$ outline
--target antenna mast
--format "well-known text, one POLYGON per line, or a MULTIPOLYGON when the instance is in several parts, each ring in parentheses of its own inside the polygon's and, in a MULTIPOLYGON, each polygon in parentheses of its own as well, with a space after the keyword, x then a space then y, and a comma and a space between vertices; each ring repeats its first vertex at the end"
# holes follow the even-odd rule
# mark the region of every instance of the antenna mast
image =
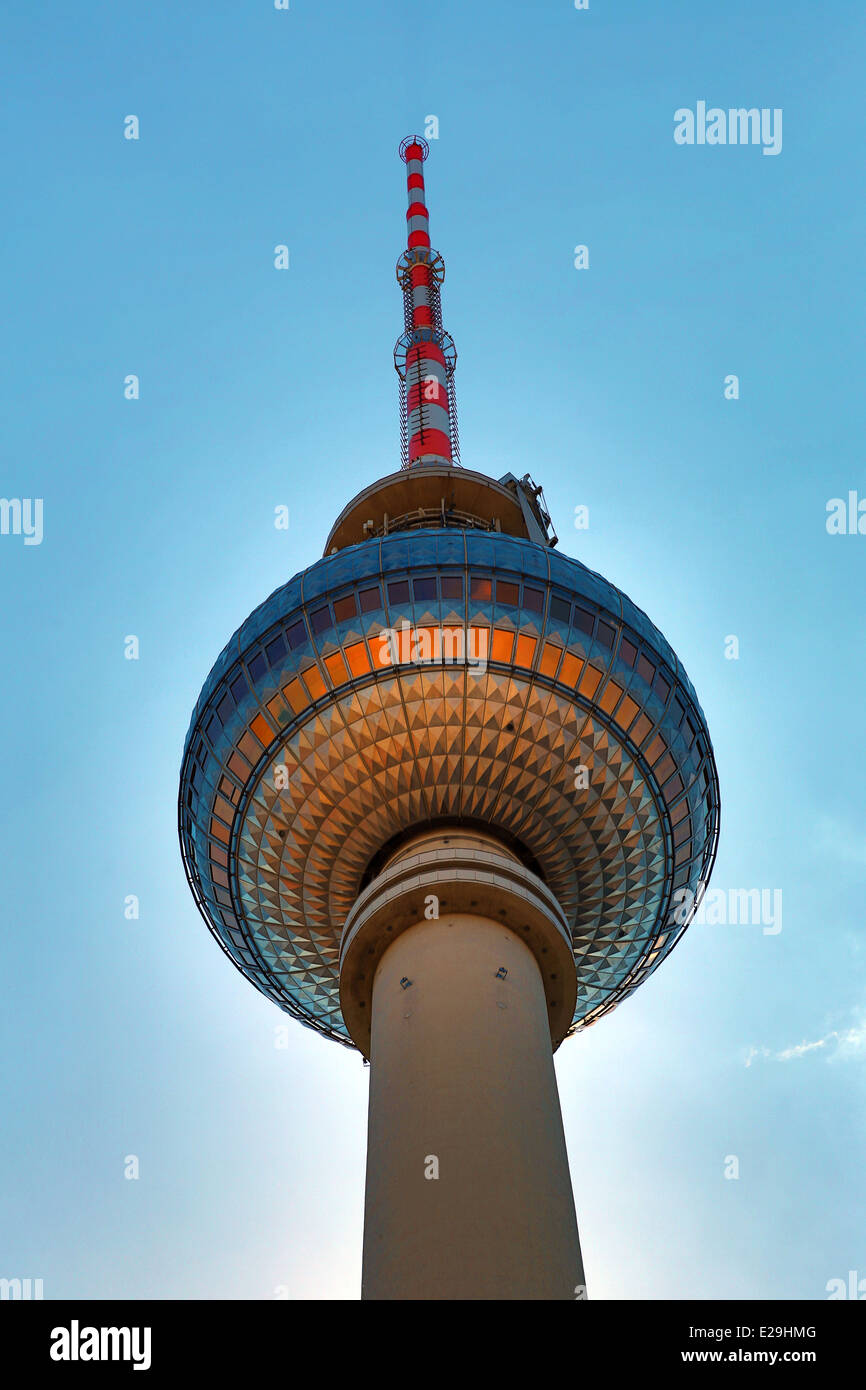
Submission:
POLYGON ((442 327, 440 288, 446 271, 442 255, 431 248, 423 169, 430 148, 424 138, 412 135, 401 142, 399 153, 407 167, 407 247, 397 262, 396 273, 404 298, 404 331, 395 345, 394 359, 399 381, 402 467, 430 464, 460 465, 454 380, 457 352, 452 338, 442 327))

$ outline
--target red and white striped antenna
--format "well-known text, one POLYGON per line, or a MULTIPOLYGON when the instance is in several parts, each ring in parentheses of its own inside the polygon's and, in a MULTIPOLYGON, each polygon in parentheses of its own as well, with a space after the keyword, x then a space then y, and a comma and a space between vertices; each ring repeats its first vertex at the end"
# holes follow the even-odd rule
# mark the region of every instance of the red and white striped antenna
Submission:
POLYGON ((412 135, 402 141, 399 152, 406 165, 408 201, 407 220, 407 247, 397 262, 396 274, 404 296, 404 331, 395 345, 394 360, 399 379, 402 458, 403 468, 419 465, 460 465, 454 380, 457 353, 452 337, 442 329, 440 290, 446 272, 443 257, 431 248, 423 169, 430 148, 424 138, 412 135))

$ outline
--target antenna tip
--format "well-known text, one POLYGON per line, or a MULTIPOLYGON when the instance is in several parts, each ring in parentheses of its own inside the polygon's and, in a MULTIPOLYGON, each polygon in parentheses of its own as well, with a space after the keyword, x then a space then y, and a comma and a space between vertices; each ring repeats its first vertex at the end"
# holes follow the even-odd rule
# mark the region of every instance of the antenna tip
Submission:
POLYGON ((407 163, 411 159, 417 159, 426 160, 429 153, 429 147, 427 141, 422 137, 414 135, 404 138, 399 147, 399 153, 402 160, 407 163))

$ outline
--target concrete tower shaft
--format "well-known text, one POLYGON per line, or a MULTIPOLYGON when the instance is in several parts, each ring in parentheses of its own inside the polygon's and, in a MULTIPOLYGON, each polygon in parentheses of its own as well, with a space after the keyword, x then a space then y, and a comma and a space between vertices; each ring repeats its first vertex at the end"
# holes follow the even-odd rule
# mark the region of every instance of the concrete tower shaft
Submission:
POLYGON ((396 851, 361 897, 346 924, 341 955, 341 1001, 354 1040, 371 1061, 362 1297, 366 1299, 574 1299, 583 1285, 583 1269, 551 1049, 566 1030, 576 990, 574 961, 560 909, 537 876, 492 835, 459 829, 422 833, 396 851))

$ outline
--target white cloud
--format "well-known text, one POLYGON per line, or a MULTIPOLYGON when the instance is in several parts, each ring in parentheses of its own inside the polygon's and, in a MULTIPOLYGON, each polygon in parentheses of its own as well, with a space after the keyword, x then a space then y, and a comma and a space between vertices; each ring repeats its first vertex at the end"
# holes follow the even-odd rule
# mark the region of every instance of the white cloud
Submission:
POLYGON ((841 1035, 839 1043, 835 1056, 839 1057, 848 1058, 866 1054, 866 1018, 857 1025, 851 1028, 841 1035))
POLYGON ((756 1057, 778 1061, 789 1061, 797 1059, 815 1051, 827 1049, 827 1060, 849 1060, 866 1056, 866 1016, 855 1025, 845 1030, 831 1030, 822 1037, 812 1041, 806 1040, 778 1051, 774 1051, 766 1047, 750 1047, 745 1058, 745 1066, 749 1068, 756 1057))
POLYGON ((781 1051, 775 1054, 776 1060, 785 1061, 800 1057, 812 1051, 826 1047, 833 1040, 838 1039, 838 1033, 832 1032, 824 1037, 812 1042, 804 1041, 781 1051))

